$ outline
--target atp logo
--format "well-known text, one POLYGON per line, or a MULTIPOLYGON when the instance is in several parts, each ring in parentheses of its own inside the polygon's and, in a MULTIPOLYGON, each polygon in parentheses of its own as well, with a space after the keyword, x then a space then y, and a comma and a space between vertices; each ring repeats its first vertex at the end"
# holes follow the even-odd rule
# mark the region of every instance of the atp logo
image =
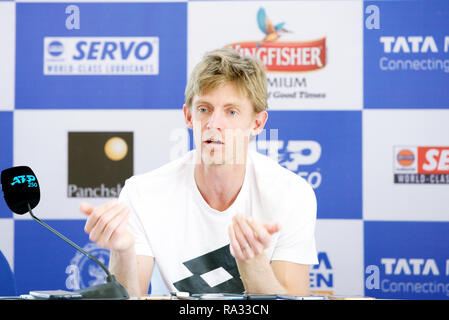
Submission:
POLYGON ((311 140, 291 140, 285 141, 277 139, 276 129, 270 129, 270 140, 265 140, 262 132, 257 144, 257 151, 268 156, 277 161, 282 166, 304 178, 315 190, 321 185, 322 177, 319 167, 309 170, 306 169, 315 164, 320 160, 322 152, 322 147, 317 141, 311 140))
POLYGON ((20 176, 15 176, 13 179, 13 183, 12 181, 11 186, 13 186, 17 184, 28 183, 28 187, 37 187, 36 177, 33 175, 18 175, 20 176))

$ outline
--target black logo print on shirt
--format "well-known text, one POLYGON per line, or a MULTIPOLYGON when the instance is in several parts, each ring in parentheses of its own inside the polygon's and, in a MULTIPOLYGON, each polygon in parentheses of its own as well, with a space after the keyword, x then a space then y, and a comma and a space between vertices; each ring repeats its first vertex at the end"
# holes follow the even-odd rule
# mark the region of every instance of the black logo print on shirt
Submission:
POLYGON ((176 289, 183 292, 198 293, 244 293, 244 288, 235 259, 230 253, 230 245, 225 246, 206 254, 187 261, 183 263, 193 275, 189 277, 174 283, 173 284, 176 289), (221 283, 215 279, 218 284, 211 286, 203 279, 204 275, 210 272, 216 272, 223 277, 223 281, 221 283))

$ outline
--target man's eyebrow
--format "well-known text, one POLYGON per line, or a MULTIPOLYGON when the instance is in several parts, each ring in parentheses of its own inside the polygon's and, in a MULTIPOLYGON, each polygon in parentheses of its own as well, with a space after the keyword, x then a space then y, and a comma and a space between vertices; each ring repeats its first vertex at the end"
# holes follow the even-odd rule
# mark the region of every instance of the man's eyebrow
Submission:
POLYGON ((240 106, 236 103, 228 103, 223 106, 225 107, 229 107, 240 108, 240 106))
MULTIPOLYGON (((212 106, 213 108, 213 104, 209 102, 206 100, 199 100, 195 102, 195 106, 203 105, 212 106)), ((240 108, 240 106, 236 103, 229 102, 231 103, 225 103, 224 107, 231 107, 240 108)))
POLYGON ((205 100, 199 100, 195 102, 195 104, 196 106, 201 105, 206 105, 211 106, 213 105, 209 102, 205 100))

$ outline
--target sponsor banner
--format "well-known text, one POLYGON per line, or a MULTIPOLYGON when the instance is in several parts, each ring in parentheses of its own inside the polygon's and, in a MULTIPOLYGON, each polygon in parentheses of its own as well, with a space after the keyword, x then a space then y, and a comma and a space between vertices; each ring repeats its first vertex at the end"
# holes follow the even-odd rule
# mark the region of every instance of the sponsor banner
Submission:
POLYGON ((126 179, 133 175, 134 148, 133 145, 133 132, 68 132, 68 183, 67 198, 107 198, 118 197, 126 179))
POLYGON ((446 124, 449 120, 449 110, 364 110, 363 114, 364 176, 364 219, 371 220, 401 220, 424 221, 448 221, 446 196, 449 188, 449 148, 446 124))
POLYGON ((378 29, 364 28, 364 104, 366 108, 448 108, 449 94, 447 90, 449 69, 449 38, 448 25, 449 13, 447 1, 429 1, 419 0, 413 2, 414 6, 405 1, 364 1, 365 10, 379 17, 380 25, 378 29), (376 6, 377 10, 366 10, 370 6, 376 6))
MULTIPOLYGON (((14 120, 14 165, 26 165, 32 168, 36 175, 40 185, 41 193, 40 203, 34 210, 37 216, 47 219, 81 219, 85 217, 78 209, 80 202, 85 201, 98 205, 118 196, 124 185, 125 180, 135 174, 140 174, 157 168, 183 155, 190 148, 182 110, 128 110, 103 112, 94 110, 72 111, 47 111, 16 110, 14 120)), ((17 216, 17 219, 30 219, 29 215, 17 216)))
POLYGON ((360 220, 328 220, 318 219, 316 227, 316 243, 317 247, 319 264, 310 267, 310 286, 311 294, 326 296, 330 295, 347 296, 362 296, 364 292, 363 283, 363 222, 360 220))
POLYGON ((0 56, 0 110, 14 110, 14 80, 15 76, 14 72, 15 60, 15 3, 11 2, 10 3, 0 2, 0 41, 1 45, 0 56))
POLYGON ((419 147, 397 146, 394 149, 394 157, 395 161, 394 176, 394 182, 398 184, 449 184, 449 145, 445 147, 431 147, 417 146, 419 147))
MULTIPOLYGON (((3 111, 5 112, 0 112, 0 170, 1 171, 8 168, 13 166, 13 112, 3 111)), ((8 218, 12 217, 12 213, 7 206, 4 200, 2 194, 0 201, 0 218, 8 218)))
POLYGON ((325 67, 326 57, 326 37, 318 40, 312 41, 294 43, 286 42, 270 42, 264 43, 255 41, 251 42, 242 42, 228 45, 243 55, 248 55, 256 57, 264 64, 268 72, 302 72, 318 70, 325 67))
POLYGON ((365 260, 365 295, 386 299, 449 299, 449 245, 447 241, 447 235, 449 231, 449 222, 364 222, 365 260))
MULTIPOLYGON (((52 290, 59 289, 73 291, 104 283, 107 275, 100 266, 94 262, 34 221, 16 221, 13 228, 13 219, 4 224, 0 218, 0 230, 5 230, 7 236, 15 239, 15 272, 18 294, 25 294, 32 290, 52 290), (58 259, 54 259, 57 252, 58 259)), ((85 220, 45 220, 43 221, 74 242, 102 263, 108 268, 110 255, 109 250, 100 247, 95 243, 89 241, 88 236, 84 231, 85 220)), ((156 264, 153 272, 149 292, 155 294, 169 294, 156 264)), ((12 250, 3 244, 2 251, 12 262, 12 250), (3 246, 7 249, 3 252, 3 246)), ((12 239, 6 243, 12 248, 12 239)), ((7 238, 0 234, 0 239, 7 238)))
POLYGON ((66 37, 62 38, 44 37, 44 75, 158 75, 159 65, 159 37, 66 37))
POLYGON ((184 101, 184 90, 186 82, 186 3, 80 3, 75 5, 64 3, 17 3, 16 108, 35 109, 79 109, 180 108, 184 101))
MULTIPOLYGON (((71 266, 78 253, 74 248, 34 221, 14 220, 14 229, 15 250, 14 254, 15 272, 18 294, 26 294, 31 290, 42 290, 71 289, 76 281, 79 286, 81 280, 81 286, 96 284, 105 279, 105 274, 101 268, 86 258, 82 260, 78 259, 78 270, 71 266)), ((89 244, 88 234, 84 232, 85 220, 43 220, 49 225, 81 247, 86 249, 98 259, 107 266, 109 262, 102 250, 95 251, 85 245, 89 244)))
POLYGON ((353 1, 325 2, 303 1, 299 2, 285 1, 269 1, 255 2, 234 1, 230 2, 190 2, 188 12, 189 36, 188 69, 190 73, 206 51, 222 47, 231 47, 245 56, 256 56, 267 68, 267 80, 270 108, 286 110, 353 110, 362 108, 362 11, 362 3, 353 1), (228 24, 229 15, 233 17, 234 23, 228 24), (345 16, 345 23, 341 23, 341 16, 345 16), (238 11, 234 11, 236 6, 240 7, 238 11))
POLYGON ((252 147, 278 161, 280 165, 294 172, 308 181, 314 189, 318 203, 318 218, 325 219, 360 219, 362 215, 362 179, 361 111, 269 111, 268 121, 263 132, 258 136, 252 147))

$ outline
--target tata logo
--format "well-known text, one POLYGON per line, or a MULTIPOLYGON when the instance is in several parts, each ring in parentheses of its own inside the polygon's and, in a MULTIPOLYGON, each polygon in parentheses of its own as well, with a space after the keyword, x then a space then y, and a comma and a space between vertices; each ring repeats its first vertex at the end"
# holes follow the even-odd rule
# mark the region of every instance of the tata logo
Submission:
POLYGON ((434 259, 410 258, 412 259, 400 258, 382 258, 381 261, 385 268, 385 274, 388 275, 433 275, 437 276, 440 275, 440 271, 434 259))
MULTIPOLYGON (((401 36, 396 37, 392 36, 382 36, 379 40, 383 45, 385 53, 426 53, 430 52, 434 53, 438 53, 439 51, 437 44, 433 36, 407 36, 409 37, 401 36)), ((449 36, 445 36, 444 40, 442 45, 444 52, 448 52, 449 48, 449 36)))

